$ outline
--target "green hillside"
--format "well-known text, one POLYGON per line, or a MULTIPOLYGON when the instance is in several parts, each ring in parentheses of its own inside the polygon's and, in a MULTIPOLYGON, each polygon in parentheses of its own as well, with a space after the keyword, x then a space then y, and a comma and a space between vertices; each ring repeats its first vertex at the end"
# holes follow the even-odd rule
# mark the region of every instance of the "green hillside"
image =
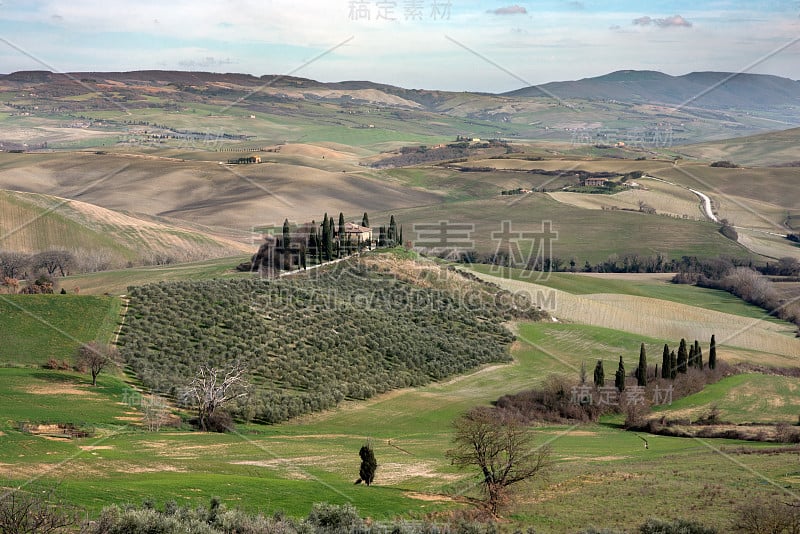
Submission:
POLYGON ((50 359, 72 361, 75 351, 80 344, 95 340, 102 342, 110 342, 119 322, 120 302, 117 298, 98 296, 70 295, 0 295, 0 329, 3 333, 3 342, 0 346, 0 366, 41 366, 50 359))
MULTIPOLYGON (((670 258, 679 258, 684 255, 710 256, 721 255, 742 258, 751 256, 745 248, 723 237, 718 231, 718 225, 708 222, 685 220, 636 212, 589 210, 561 204, 543 194, 534 193, 520 196, 444 204, 435 210, 427 208, 413 208, 393 211, 398 221, 404 225, 404 240, 413 242, 431 241, 414 232, 415 223, 437 224, 441 221, 475 226, 466 242, 473 244, 478 253, 487 254, 496 252, 498 241, 492 239, 492 233, 502 231, 502 221, 511 221, 513 229, 542 233, 542 222, 552 222, 552 229, 559 234, 552 244, 553 255, 562 259, 566 265, 572 257, 580 267, 587 261, 597 263, 606 260, 612 255, 635 254, 652 257, 660 253, 670 258)), ((522 253, 529 253, 531 244, 521 240, 522 253)))

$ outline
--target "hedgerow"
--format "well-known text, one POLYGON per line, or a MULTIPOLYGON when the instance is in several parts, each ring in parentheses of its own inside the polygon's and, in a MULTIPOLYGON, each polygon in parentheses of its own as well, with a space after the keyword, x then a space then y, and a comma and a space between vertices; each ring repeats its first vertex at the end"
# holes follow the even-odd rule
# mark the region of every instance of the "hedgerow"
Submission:
POLYGON ((239 360, 248 366, 253 386, 250 395, 233 409, 238 417, 266 424, 333 407, 345 399, 363 399, 397 388, 422 385, 492 362, 509 361, 509 346, 514 337, 501 323, 519 310, 519 300, 497 298, 495 289, 465 279, 462 284, 473 293, 465 294, 431 284, 418 285, 380 270, 361 267, 321 273, 313 277, 168 282, 130 288, 130 307, 120 341, 121 353, 129 367, 151 391, 176 398, 202 365, 225 367, 239 360))

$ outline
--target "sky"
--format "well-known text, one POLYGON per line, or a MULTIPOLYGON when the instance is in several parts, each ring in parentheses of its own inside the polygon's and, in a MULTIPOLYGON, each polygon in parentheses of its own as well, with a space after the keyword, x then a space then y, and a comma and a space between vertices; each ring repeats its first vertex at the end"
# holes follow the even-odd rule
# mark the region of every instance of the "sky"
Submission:
POLYGON ((447 0, 139 0, 133 3, 113 0, 0 0, 0 73, 22 70, 48 70, 59 72, 148 70, 152 69, 247 73, 257 75, 291 75, 324 81, 365 80, 419 89, 502 92, 530 85, 596 76, 623 69, 655 70, 676 76, 695 71, 754 72, 800 79, 800 0, 730 1, 700 1, 550 0, 530 2, 447 0))

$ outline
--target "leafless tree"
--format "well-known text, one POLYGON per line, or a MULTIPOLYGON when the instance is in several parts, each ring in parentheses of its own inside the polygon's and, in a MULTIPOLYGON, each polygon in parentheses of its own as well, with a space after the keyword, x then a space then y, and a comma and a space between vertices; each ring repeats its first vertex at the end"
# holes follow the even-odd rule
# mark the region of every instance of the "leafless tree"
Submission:
POLYGON ((551 450, 547 445, 535 445, 531 432, 519 419, 490 408, 478 407, 469 411, 454 422, 455 434, 453 440, 456 447, 446 452, 453 465, 464 468, 475 467, 481 472, 481 484, 486 495, 485 505, 490 513, 496 516, 499 508, 505 501, 508 496, 510 486, 535 477, 549 466, 551 450))
POLYGON ((51 277, 57 274, 61 276, 66 276, 75 263, 75 258, 70 251, 53 249, 36 254, 32 257, 31 262, 36 269, 44 269, 51 277))
POLYGON ((246 367, 240 362, 236 362, 230 369, 226 370, 206 366, 202 366, 192 381, 187 387, 183 395, 184 401, 195 406, 198 411, 198 421, 201 431, 208 431, 210 427, 209 423, 215 412, 236 399, 245 397, 248 392, 248 383, 246 373, 246 367))
POLYGON ((141 407, 143 414, 143 420, 148 430, 158 432, 165 421, 169 413, 169 408, 165 399, 152 393, 150 396, 141 398, 141 407))
POLYGON ((0 531, 4 534, 55 534, 65 532, 73 532, 80 521, 78 511, 59 503, 52 503, 54 491, 51 489, 43 491, 33 491, 13 490, 0 494, 0 531))
POLYGON ((91 372, 92 380, 92 386, 96 386, 97 377, 102 370, 108 367, 117 365, 119 361, 119 356, 117 348, 111 345, 107 345, 94 341, 82 345, 78 348, 76 360, 77 367, 87 369, 91 372))
POLYGON ((27 255, 15 252, 0 252, 0 276, 9 278, 18 279, 24 278, 26 271, 30 266, 30 257, 27 255))

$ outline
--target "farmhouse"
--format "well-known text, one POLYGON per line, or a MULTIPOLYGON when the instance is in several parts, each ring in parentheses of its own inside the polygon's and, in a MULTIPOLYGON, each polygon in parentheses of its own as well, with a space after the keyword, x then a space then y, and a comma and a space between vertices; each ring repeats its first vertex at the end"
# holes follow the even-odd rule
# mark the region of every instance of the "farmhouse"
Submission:
POLYGON ((244 157, 232 160, 228 160, 230 164, 256 164, 261 163, 261 157, 256 155, 252 156, 244 157))
MULTIPOLYGON (((349 238, 353 242, 360 242, 364 243, 372 241, 372 232, 371 228, 362 226, 354 222, 346 222, 344 229, 345 236, 344 237, 345 240, 349 238)), ((338 235, 334 237, 338 237, 338 235)))

